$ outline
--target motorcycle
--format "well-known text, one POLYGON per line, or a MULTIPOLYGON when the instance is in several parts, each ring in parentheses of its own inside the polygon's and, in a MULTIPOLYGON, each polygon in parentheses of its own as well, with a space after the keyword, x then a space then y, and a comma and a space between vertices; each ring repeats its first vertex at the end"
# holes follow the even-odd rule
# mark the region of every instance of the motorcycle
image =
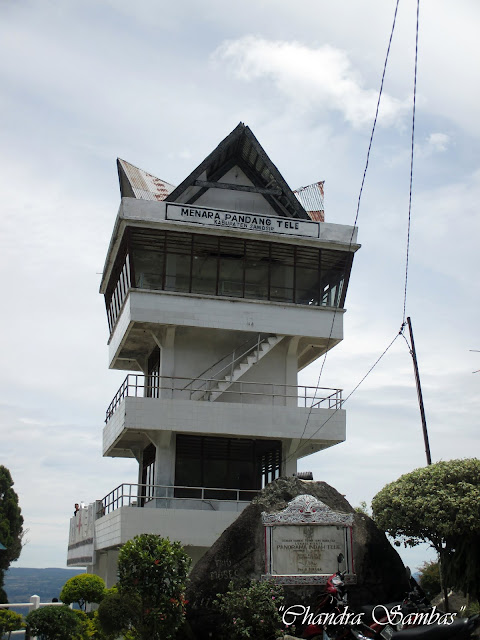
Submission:
MULTIPOLYGON (((415 581, 411 578, 411 588, 402 602, 389 603, 384 605, 368 605, 360 608, 355 612, 348 612, 348 595, 346 591, 344 578, 346 573, 338 571, 327 579, 326 589, 315 609, 316 615, 304 630, 302 637, 306 640, 461 640, 467 640, 480 625, 480 616, 473 616, 469 618, 455 619, 455 614, 446 614, 439 612, 431 605, 423 591, 415 581)), ((343 558, 340 554, 338 559, 339 565, 343 558)))

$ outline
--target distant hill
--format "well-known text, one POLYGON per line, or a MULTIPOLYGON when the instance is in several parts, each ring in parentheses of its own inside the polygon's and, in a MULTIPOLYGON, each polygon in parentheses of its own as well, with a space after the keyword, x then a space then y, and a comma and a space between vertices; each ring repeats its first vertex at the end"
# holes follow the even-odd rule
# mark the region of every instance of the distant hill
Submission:
POLYGON ((29 602, 30 596, 35 595, 40 596, 40 602, 46 602, 51 601, 54 597, 59 598, 60 591, 67 580, 75 575, 86 572, 80 569, 43 568, 45 569, 33 568, 21 568, 11 567, 5 572, 4 587, 7 594, 9 603, 24 603, 29 602))

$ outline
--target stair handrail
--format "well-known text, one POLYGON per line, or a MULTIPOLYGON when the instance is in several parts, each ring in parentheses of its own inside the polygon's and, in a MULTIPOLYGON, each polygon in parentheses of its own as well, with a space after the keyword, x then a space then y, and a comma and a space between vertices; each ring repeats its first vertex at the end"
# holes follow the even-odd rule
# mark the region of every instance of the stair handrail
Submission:
MULTIPOLYGON (((232 353, 232 361, 216 373, 217 377, 218 376, 223 373, 226 369, 230 368, 230 380, 232 380, 233 375, 233 371, 237 363, 242 360, 247 356, 253 351, 257 348, 257 361, 258 363, 259 350, 261 345, 268 341, 268 338, 272 337, 276 334, 263 334, 259 333, 254 343, 246 350, 241 353, 236 357, 234 357, 236 349, 232 353)), ((213 379, 219 380, 219 378, 215 378, 213 379)))
POLYGON ((261 344, 267 341, 269 337, 271 337, 275 334, 258 333, 255 337, 254 341, 250 338, 237 347, 230 353, 224 356, 200 374, 197 378, 190 381, 182 390, 185 390, 194 383, 205 377, 205 374, 213 370, 225 360, 228 359, 228 362, 222 368, 207 376, 208 380, 202 380, 200 386, 191 389, 192 393, 196 391, 200 391, 213 380, 217 381, 221 380, 221 376, 226 370, 230 369, 230 379, 232 379, 235 366, 239 361, 243 359, 255 349, 257 349, 257 363, 258 361, 258 352, 261 344), (238 355, 236 354, 238 350, 242 350, 238 355), (243 349, 247 345, 249 345, 244 351, 243 349))

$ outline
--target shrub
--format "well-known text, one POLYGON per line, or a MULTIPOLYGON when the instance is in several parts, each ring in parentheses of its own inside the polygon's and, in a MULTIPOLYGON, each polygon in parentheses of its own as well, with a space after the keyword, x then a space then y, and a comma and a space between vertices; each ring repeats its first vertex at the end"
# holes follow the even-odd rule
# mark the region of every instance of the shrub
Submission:
POLYGON ((86 610, 87 603, 100 603, 104 596, 105 592, 105 583, 99 576, 92 574, 80 574, 69 579, 64 585, 60 594, 60 600, 66 604, 77 603, 81 609, 86 610))
POLYGON ((185 584, 191 560, 179 542, 172 542, 168 539, 152 534, 142 534, 127 542, 122 548, 119 555, 118 569, 119 583, 118 581, 119 594, 135 598, 138 603, 134 617, 131 621, 131 628, 139 638, 147 640, 169 640, 175 637, 176 632, 184 621, 186 602, 184 598, 185 584))
POLYGON ((8 638, 10 638, 11 632, 21 629, 24 625, 23 624, 23 619, 22 615, 6 609, 0 609, 0 639, 4 634, 8 634, 8 638))
POLYGON ((246 638, 255 638, 255 640, 271 640, 283 634, 281 615, 278 610, 284 599, 282 587, 268 581, 252 581, 248 587, 236 588, 231 581, 228 590, 225 594, 217 594, 217 599, 214 603, 221 613, 224 621, 224 627, 226 635, 233 640, 242 640, 246 638))
POLYGON ((31 635, 41 635, 47 640, 69 640, 82 633, 82 626, 79 616, 72 609, 66 606, 48 606, 31 611, 26 617, 26 623, 30 630, 31 635))
POLYGON ((119 592, 115 590, 111 590, 106 594, 97 611, 98 622, 101 629, 105 635, 115 637, 122 634, 130 629, 130 628, 140 616, 140 603, 139 599, 119 592))

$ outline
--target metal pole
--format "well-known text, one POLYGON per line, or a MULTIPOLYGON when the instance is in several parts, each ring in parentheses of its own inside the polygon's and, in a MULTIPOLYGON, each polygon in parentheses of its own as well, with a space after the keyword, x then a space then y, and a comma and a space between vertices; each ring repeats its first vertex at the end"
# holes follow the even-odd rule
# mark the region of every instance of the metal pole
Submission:
POLYGON ((427 464, 431 465, 431 459, 427 427, 422 394, 419 370, 417 360, 414 340, 412 326, 410 317, 407 317, 407 321, 411 340, 411 353, 413 362, 417 391, 419 405, 422 423, 423 434, 425 446, 425 450, 427 459, 427 464))

